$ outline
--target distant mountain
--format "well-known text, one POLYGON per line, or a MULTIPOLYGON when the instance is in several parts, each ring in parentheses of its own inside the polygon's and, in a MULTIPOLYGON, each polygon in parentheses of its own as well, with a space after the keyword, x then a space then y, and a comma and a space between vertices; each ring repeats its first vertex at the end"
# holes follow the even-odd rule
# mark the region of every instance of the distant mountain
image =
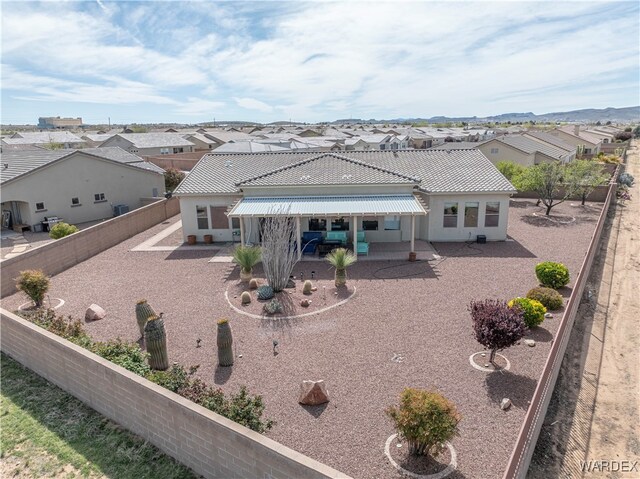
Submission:
POLYGON ((478 123, 483 122, 525 122, 529 121, 544 122, 578 122, 593 123, 599 121, 604 122, 608 121, 617 122, 640 122, 640 106, 632 106, 634 107, 595 109, 586 109, 563 112, 554 112, 537 115, 532 112, 520 113, 516 112, 484 117, 458 117, 436 116, 429 118, 400 118, 375 120, 347 119, 335 120, 332 124, 361 123, 417 123, 422 122, 437 123, 460 122, 478 123))

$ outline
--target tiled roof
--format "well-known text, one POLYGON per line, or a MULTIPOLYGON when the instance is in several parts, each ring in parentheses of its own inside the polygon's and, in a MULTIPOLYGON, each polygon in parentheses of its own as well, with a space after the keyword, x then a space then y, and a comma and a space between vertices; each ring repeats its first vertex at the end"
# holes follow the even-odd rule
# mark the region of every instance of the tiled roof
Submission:
POLYGON ((0 182, 3 184, 55 161, 72 155, 76 153, 94 156, 129 165, 135 167, 162 174, 164 170, 150 163, 144 161, 140 158, 117 147, 107 147, 103 148, 88 148, 80 150, 70 149, 46 150, 47 149, 34 150, 12 151, 3 151, 0 169, 0 182))
POLYGON ((524 135, 529 136, 534 138, 548 143, 568 152, 572 152, 576 150, 576 147, 570 144, 563 141, 559 138, 548 133, 544 132, 529 131, 524 135))
POLYGON ((212 152, 216 154, 233 153, 255 153, 275 151, 286 151, 286 148, 275 145, 265 144, 252 141, 240 141, 236 142, 222 144, 212 152))
POLYGON ((20 132, 15 134, 10 138, 6 140, 8 144, 36 144, 59 143, 85 143, 85 141, 73 133, 66 131, 52 131, 48 132, 20 132))
MULTIPOLYGON (((339 152, 341 156, 410 177, 420 177, 419 190, 435 193, 478 192, 497 192, 516 193, 515 189, 487 158, 477 150, 453 150, 449 151, 425 150, 401 150, 397 151, 349 151, 339 152)), ((304 160, 326 155, 326 153, 310 152, 303 151, 253 154, 206 154, 195 166, 176 190, 174 194, 238 194, 237 183, 271 172, 276 169, 294 164, 304 160)))
POLYGON ((184 146, 193 146, 193 143, 187 140, 179 133, 138 133, 126 134, 122 133, 117 136, 123 138, 132 143, 134 147, 139 148, 177 147, 184 146))
POLYGON ((569 153, 565 150, 557 147, 548 143, 543 143, 522 135, 507 135, 494 139, 530 154, 536 152, 540 152, 554 159, 560 159, 569 153))
POLYGON ((446 142, 443 144, 434 146, 429 150, 446 150, 444 151, 453 150, 470 150, 478 148, 481 144, 481 142, 466 142, 446 142))
POLYGON ((238 182, 238 186, 276 186, 321 185, 385 184, 396 184, 419 183, 419 179, 413 178, 344 156, 331 153, 326 153, 285 166, 263 174, 238 182))

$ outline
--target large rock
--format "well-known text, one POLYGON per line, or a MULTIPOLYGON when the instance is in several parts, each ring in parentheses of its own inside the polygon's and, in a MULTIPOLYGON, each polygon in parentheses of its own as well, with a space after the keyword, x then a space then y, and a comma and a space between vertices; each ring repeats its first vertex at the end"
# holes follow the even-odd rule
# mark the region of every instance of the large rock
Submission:
POLYGON ((536 343, 535 340, 531 339, 525 339, 524 342, 527 346, 531 347, 535 347, 536 343))
POLYGON ((508 398, 503 398, 501 402, 500 406, 502 410, 506 410, 510 408, 512 404, 511 400, 508 398))
POLYGON ((97 304, 91 304, 86 311, 85 316, 85 321, 91 321, 100 320, 105 318, 106 314, 105 310, 97 304))
POLYGON ((323 380, 316 381, 304 380, 301 384, 300 391, 299 404, 314 406, 329 402, 329 399, 325 384, 323 380))

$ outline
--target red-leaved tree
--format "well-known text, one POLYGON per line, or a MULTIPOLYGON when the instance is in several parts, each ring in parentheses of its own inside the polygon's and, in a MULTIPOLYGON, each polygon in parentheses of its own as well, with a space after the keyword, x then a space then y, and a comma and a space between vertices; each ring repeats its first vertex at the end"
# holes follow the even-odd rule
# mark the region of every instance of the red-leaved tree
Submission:
POLYGON ((474 333, 475 339, 481 344, 491 351, 490 358, 490 363, 494 364, 495 355, 498 350, 505 349, 517 343, 526 333, 528 329, 523 318, 523 313, 518 307, 510 308, 505 301, 487 299, 483 301, 472 301, 469 306, 469 309, 473 323, 474 333))

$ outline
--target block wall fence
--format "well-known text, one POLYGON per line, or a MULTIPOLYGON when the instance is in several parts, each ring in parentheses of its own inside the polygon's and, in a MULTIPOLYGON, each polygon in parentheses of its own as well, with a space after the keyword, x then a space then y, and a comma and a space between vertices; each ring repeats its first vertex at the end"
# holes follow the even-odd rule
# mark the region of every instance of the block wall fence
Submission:
POLYGON ((21 271, 31 269, 41 269, 48 275, 55 275, 173 216, 180 212, 179 200, 175 198, 161 199, 123 215, 116 217, 52 242, 30 250, 12 258, 1 261, 0 298, 16 292, 15 280, 21 271))
POLYGON ((164 452, 206 478, 313 479, 351 479, 346 475, 286 447, 262 435, 221 416, 114 364, 5 310, 0 309, 1 347, 3 352, 37 374, 55 384, 93 409, 153 444, 164 452))

